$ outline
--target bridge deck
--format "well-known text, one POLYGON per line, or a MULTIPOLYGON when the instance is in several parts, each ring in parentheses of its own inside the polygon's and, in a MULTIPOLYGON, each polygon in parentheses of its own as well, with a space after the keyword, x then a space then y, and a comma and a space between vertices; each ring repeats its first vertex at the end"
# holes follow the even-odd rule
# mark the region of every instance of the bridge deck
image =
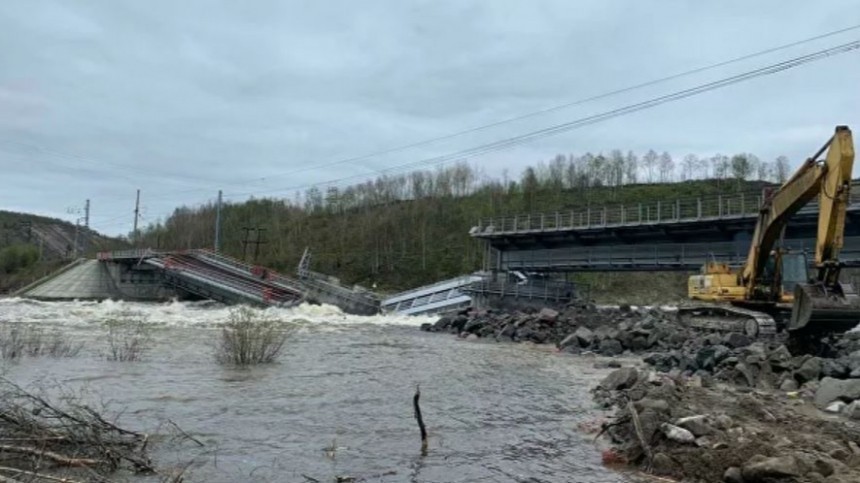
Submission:
MULTIPOLYGON (((487 239, 516 236, 537 236, 561 232, 607 230, 629 227, 657 227, 689 223, 705 225, 736 220, 756 220, 763 195, 749 192, 694 198, 685 198, 628 205, 608 205, 603 207, 545 213, 520 214, 512 216, 483 219, 469 232, 472 237, 487 239)), ((852 190, 849 212, 860 212, 860 190, 852 190)), ((813 216, 818 212, 817 203, 810 203, 797 214, 801 217, 813 216)))
POLYGON ((440 313, 448 312, 471 305, 472 299, 462 289, 472 283, 481 280, 481 276, 475 275, 470 275, 455 278, 420 287, 393 295, 383 300, 381 304, 382 309, 387 312, 394 312, 409 315, 440 313))
MULTIPOLYGON (((499 269, 540 272, 601 271, 688 271, 698 270, 707 261, 724 262, 734 266, 740 266, 745 262, 749 242, 718 242, 716 243, 677 243, 618 245, 599 245, 587 247, 567 247, 543 249, 515 250, 501 251, 497 261, 499 269)), ((860 267, 860 237, 847 237, 840 257, 848 267, 860 267)), ((815 245, 815 239, 787 239, 783 245, 793 251, 807 253, 811 260, 815 245)))

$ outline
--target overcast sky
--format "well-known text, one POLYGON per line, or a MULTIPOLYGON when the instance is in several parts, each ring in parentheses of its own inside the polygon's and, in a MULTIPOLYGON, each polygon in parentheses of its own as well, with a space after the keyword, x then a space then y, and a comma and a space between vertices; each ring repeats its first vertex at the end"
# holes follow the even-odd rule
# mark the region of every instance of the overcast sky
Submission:
MULTIPOLYGON (((432 138, 551 107, 860 23, 860 11, 854 1, 542 1, 406 1, 286 1, 272 0, 236 1, 2 0, 0 12, 0 208, 74 219, 67 211, 92 199, 92 227, 113 234, 130 231, 135 189, 141 188, 144 223, 169 214, 175 206, 212 200, 220 187, 232 202, 248 195, 293 197, 293 188, 373 175, 380 170, 438 156, 634 103, 860 38, 860 29, 676 80, 408 150, 327 167, 321 165, 432 138)), ((780 73, 469 160, 491 174, 519 174, 526 165, 563 153, 609 150, 666 150, 675 155, 751 152, 769 160, 784 153, 795 165, 825 142, 836 124, 860 125, 860 54, 856 51, 780 73)))

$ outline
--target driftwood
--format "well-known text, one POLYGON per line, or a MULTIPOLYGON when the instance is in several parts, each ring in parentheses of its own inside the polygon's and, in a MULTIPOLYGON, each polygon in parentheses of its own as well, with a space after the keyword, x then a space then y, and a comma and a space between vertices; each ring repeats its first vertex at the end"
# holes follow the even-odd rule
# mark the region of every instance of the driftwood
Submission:
MULTIPOLYGON (((78 483, 84 481, 109 482, 106 476, 120 469, 140 474, 159 474, 147 453, 148 435, 118 426, 101 413, 75 399, 65 398, 62 406, 56 405, 45 398, 25 390, 8 380, 0 377, 0 453, 4 465, 0 467, 0 483, 43 481, 58 483, 78 483)), ((177 430, 188 439, 202 445, 174 424, 177 430)), ((181 481, 181 475, 166 481, 181 481)))
POLYGON ((643 451, 648 459, 648 468, 650 468, 653 462, 653 454, 649 443, 646 441, 638 413, 632 401, 628 400, 627 404, 627 408, 630 414, 635 432, 643 451))
MULTIPOLYGON (((58 483, 82 483, 81 481, 69 478, 64 478, 15 468, 0 466, 0 472, 9 472, 18 475, 27 476, 39 480, 52 481, 58 483)), ((17 481, 15 480, 9 480, 7 477, 6 481, 17 481)), ((0 479, 0 483, 5 480, 0 479)), ((0 478, 3 478, 1 475, 0 478)))
POLYGON ((415 417, 419 426, 421 438, 422 446, 422 454, 427 452, 427 434, 425 425, 422 416, 419 403, 420 395, 420 385, 416 387, 416 392, 413 398, 413 402, 414 412, 415 417))
POLYGON ((46 450, 42 450, 35 448, 18 446, 0 445, 0 454, 5 453, 16 453, 45 458, 61 466, 76 467, 82 467, 86 466, 91 467, 106 463, 102 460, 86 458, 74 458, 65 456, 61 454, 46 450))

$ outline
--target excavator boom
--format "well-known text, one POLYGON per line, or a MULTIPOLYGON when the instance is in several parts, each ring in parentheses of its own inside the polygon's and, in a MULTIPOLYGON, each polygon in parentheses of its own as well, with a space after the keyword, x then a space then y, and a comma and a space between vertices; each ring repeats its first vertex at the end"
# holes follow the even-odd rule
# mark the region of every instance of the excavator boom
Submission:
POLYGON ((854 157, 852 133, 846 126, 839 126, 828 144, 819 153, 827 148, 827 155, 819 169, 822 173, 818 191, 819 203, 819 214, 815 256, 816 276, 808 283, 798 284, 795 289, 794 304, 788 330, 799 332, 842 332, 853 329, 860 320, 860 297, 853 286, 839 281, 841 266, 838 256, 843 245, 846 214, 850 199, 850 191, 854 157))

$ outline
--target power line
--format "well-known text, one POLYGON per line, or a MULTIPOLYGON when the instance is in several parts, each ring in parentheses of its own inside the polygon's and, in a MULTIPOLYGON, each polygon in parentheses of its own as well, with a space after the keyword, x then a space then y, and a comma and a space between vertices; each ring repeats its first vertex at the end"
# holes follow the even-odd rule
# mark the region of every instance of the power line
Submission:
POLYGON ((233 198, 254 195, 298 190, 319 185, 330 185, 372 176, 410 170, 424 166, 440 165, 452 161, 466 159, 480 155, 507 149, 539 139, 654 107, 763 76, 777 73, 812 62, 855 50, 860 48, 860 39, 783 61, 739 74, 647 100, 538 130, 460 151, 394 166, 371 173, 364 173, 340 178, 320 183, 310 183, 270 190, 228 194, 224 198, 233 198))
MULTIPOLYGON (((450 139, 538 116, 651 86, 747 60, 859 29, 860 23, 846 27, 748 54, 622 88, 501 120, 436 137, 389 148, 375 152, 320 164, 310 164, 297 169, 258 178, 244 180, 218 186, 238 186, 265 179, 285 176, 305 171, 325 168, 347 163, 361 161, 418 147, 450 139)), ((107 164, 128 171, 152 175, 153 171, 114 163, 108 163, 76 155, 51 150, 17 141, 0 140, 0 143, 6 142, 41 151, 49 155, 76 160, 102 167, 107 164)), ((206 188, 192 188, 153 194, 162 196, 214 190, 211 186, 206 188)), ((129 179, 117 172, 116 176, 129 179)), ((113 199, 121 199, 118 195, 113 199)))
POLYGON ((252 195, 292 191, 320 185, 330 185, 372 176, 410 170, 424 166, 440 165, 451 161, 466 159, 480 155, 507 149, 538 139, 554 135, 660 105, 689 97, 766 75, 778 73, 808 63, 855 50, 860 48, 860 39, 804 55, 732 76, 622 107, 570 121, 516 136, 451 153, 393 166, 370 173, 364 173, 335 179, 324 182, 309 183, 277 189, 228 194, 225 198, 233 198, 252 195))
POLYGON ((599 100, 651 86, 758 57, 844 33, 855 30, 860 29, 860 24, 844 28, 737 57, 626 87, 520 115, 436 137, 390 148, 375 152, 316 165, 308 165, 304 167, 274 175, 233 183, 225 186, 245 184, 262 179, 285 176, 313 169, 325 168, 347 163, 365 160, 414 148, 423 146, 500 126, 599 100))
POLYGON ((328 185, 378 174, 385 174, 394 170, 411 169, 423 166, 431 166, 455 160, 462 160, 480 155, 507 149, 538 139, 555 135, 575 129, 679 100, 763 76, 777 73, 812 62, 856 50, 860 47, 860 39, 850 42, 804 55, 732 76, 625 106, 534 131, 528 133, 481 145, 473 148, 402 164, 372 173, 364 173, 341 178, 327 182, 298 185, 286 188, 226 195, 227 198, 296 190, 319 185, 328 185))

